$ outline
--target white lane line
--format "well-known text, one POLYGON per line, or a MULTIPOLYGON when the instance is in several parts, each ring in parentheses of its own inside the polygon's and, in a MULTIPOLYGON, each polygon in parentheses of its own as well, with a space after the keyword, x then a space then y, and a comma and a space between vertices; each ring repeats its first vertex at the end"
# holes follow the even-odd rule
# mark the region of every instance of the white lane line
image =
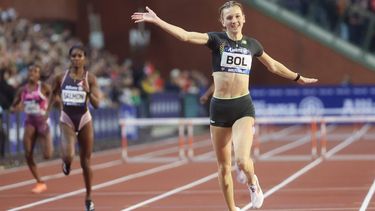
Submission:
MULTIPOLYGON (((268 190, 264 195, 264 198, 266 198, 282 188, 296 179, 313 168, 315 167, 323 161, 323 159, 321 158, 319 158, 314 161, 310 163, 292 175, 277 185, 268 190)), ((242 211, 244 211, 251 208, 252 207, 252 203, 250 201, 250 203, 245 206, 246 207, 241 208, 242 211)))
MULTIPOLYGON (((12 173, 16 173, 20 171, 25 171, 25 170, 29 171, 29 169, 27 165, 23 165, 25 166, 14 167, 7 169, 1 170, 0 172, 0 176, 12 173)), ((120 154, 122 150, 118 149, 110 149, 112 150, 108 150, 99 152, 96 152, 92 155, 95 155, 95 158, 103 157, 104 156, 108 156, 114 154, 120 154)), ((47 167, 61 163, 61 159, 59 158, 57 158, 55 159, 43 161, 38 163, 38 168, 47 167)))
POLYGON ((123 211, 128 211, 136 209, 143 206, 159 200, 165 198, 169 196, 180 192, 194 187, 211 180, 215 178, 217 178, 217 173, 214 173, 188 184, 185 185, 169 191, 154 197, 131 206, 125 209, 120 210, 123 211))
MULTIPOLYGON (((264 198, 266 198, 282 188, 296 179, 300 176, 312 169, 314 167, 318 165, 323 161, 323 157, 321 157, 310 163, 280 183, 269 190, 264 194, 264 198)), ((360 130, 349 137, 341 143, 336 146, 330 150, 326 153, 326 158, 328 158, 332 156, 336 153, 348 146, 354 142, 360 139, 360 137, 364 135, 369 128, 369 125, 365 125, 360 130)), ((241 208, 242 211, 244 211, 251 208, 252 206, 252 202, 248 203, 245 207, 241 208)))
MULTIPOLYGON (((28 185, 35 184, 35 179, 29 179, 31 180, 27 180, 20 182, 2 186, 0 186, 0 191, 3 191, 20 187, 28 185)), ((105 163, 93 165, 92 168, 93 170, 97 170, 111 167, 122 164, 124 162, 121 160, 114 160, 116 161, 105 162, 105 163)), ((59 173, 51 175, 41 177, 41 178, 43 181, 47 181, 53 179, 58 179, 66 176, 61 172, 62 173, 59 173)), ((71 171, 70 175, 74 175, 79 174, 83 171, 80 169, 75 169, 71 171)))
POLYGON ((302 127, 299 125, 292 125, 294 126, 287 127, 280 130, 279 131, 267 134, 265 134, 262 136, 260 138, 261 143, 264 143, 268 141, 277 140, 280 138, 278 137, 286 137, 291 133, 302 127))
MULTIPOLYGON (((147 162, 150 163, 150 159, 156 156, 167 154, 173 152, 178 152, 178 147, 174 147, 174 146, 166 149, 163 149, 152 152, 150 152, 131 158, 131 160, 137 158, 142 158, 146 159, 147 162)), ((35 179, 31 179, 11 184, 7 185, 0 186, 0 191, 3 191, 12 189, 28 185, 35 184, 35 179)), ((115 161, 111 161, 99 164, 93 165, 92 168, 94 170, 102 169, 111 167, 122 164, 124 162, 121 160, 117 160, 115 161)), ((61 173, 56 174, 44 176, 41 178, 43 181, 47 181, 53 179, 58 179, 66 176, 61 173)), ((194 148, 204 147, 208 145, 206 142, 211 143, 207 141, 209 139, 202 141, 201 141, 194 146, 194 148)), ((81 173, 81 168, 72 170, 70 175, 75 175, 81 173)), ((172 162, 180 159, 177 156, 176 159, 172 160, 168 160, 166 161, 172 162)), ((156 161, 159 159, 157 158, 154 160, 156 161)))
MULTIPOLYGON (((9 210, 7 211, 14 211, 39 205, 42 204, 68 197, 70 196, 79 194, 85 192, 85 189, 81 189, 76 191, 64 194, 59 196, 53 197, 40 201, 39 201, 9 210)), ((333 155, 334 154, 329 152, 332 151, 336 153, 353 142, 359 139, 361 135, 363 135, 366 131, 367 130, 363 130, 361 133, 360 131, 353 135, 355 138, 350 137, 345 141, 327 152, 327 157, 329 157, 333 155)), ((283 182, 276 186, 274 187, 279 187, 278 189, 272 188, 275 189, 273 192, 267 191, 270 192, 269 194, 265 193, 265 198, 275 192, 295 179, 299 177, 298 172, 297 172, 293 175, 298 175, 293 179, 288 182, 283 182)), ((304 168, 309 169, 304 172, 306 172, 312 168, 313 167, 319 164, 322 160, 322 158, 320 158, 309 164, 302 169, 300 170, 302 173, 304 168), (318 163, 316 164, 313 163, 318 163)), ((187 163, 187 161, 181 161, 175 163, 184 163, 179 165, 183 165, 187 163)), ((251 207, 251 203, 250 203, 243 208, 245 211, 247 206, 249 208, 251 207)), ((101 189, 100 184, 93 187, 93 190, 98 189, 94 187, 99 186, 101 189)), ((106 184, 114 182, 112 180, 111 182, 102 183, 102 184, 106 184)), ((216 174, 217 176, 217 173, 213 174, 208 176, 208 177, 216 174)), ((111 185, 106 185, 105 187, 109 186, 114 184, 109 184, 111 185)), ((168 164, 164 166, 167 166, 171 164, 168 164)), ((184 185, 185 189, 188 189, 184 185)), ((169 195, 172 195, 172 193, 169 193, 169 195)), ((129 176, 125 176, 125 178, 127 177, 129 176)), ((155 198, 154 201, 156 201, 155 198)), ((367 129, 369 128, 368 126, 367 129)), ((163 198, 166 196, 162 197, 163 198)))
POLYGON ((334 154, 335 154, 339 151, 351 144, 353 142, 357 140, 361 137, 366 134, 366 132, 370 129, 370 125, 368 124, 366 124, 358 131, 345 140, 345 141, 329 151, 329 152, 326 153, 325 157, 330 157, 334 154))
MULTIPOLYGON (((297 140, 283 146, 267 152, 268 153, 261 154, 259 157, 260 160, 265 160, 273 156, 294 148, 309 142, 310 140, 310 135, 306 135, 298 139, 297 140)), ((328 132, 334 129, 334 127, 330 127, 327 131, 328 132)), ((320 135, 321 134, 317 135, 320 136, 320 135)))
MULTIPOLYGON (((92 190, 96 190, 107 187, 117 184, 122 183, 126 181, 153 174, 164 171, 181 166, 187 164, 187 161, 178 161, 180 162, 176 162, 169 164, 164 165, 150 169, 140 172, 122 177, 106 182, 99 184, 96 185, 92 187, 92 190)), ((21 206, 10 209, 7 211, 16 211, 28 208, 58 200, 76 195, 86 192, 84 188, 78 190, 59 195, 42 200, 31 203, 21 206)))
POLYGON ((360 211, 366 211, 366 209, 367 209, 372 197, 373 197, 375 190, 375 180, 374 180, 372 185, 369 190, 369 191, 366 196, 359 210, 360 211))
MULTIPOLYGON (((168 138, 164 140, 159 141, 156 143, 148 143, 136 145, 129 146, 129 151, 135 151, 147 149, 154 147, 159 147, 162 145, 169 145, 175 143, 177 143, 177 137, 171 137, 173 138, 168 138)), ((95 158, 112 155, 113 154, 121 154, 121 149, 107 149, 109 150, 94 152, 95 158)), ((20 171, 28 170, 30 169, 26 166, 22 166, 18 167, 14 167, 9 169, 5 169, 0 171, 0 175, 3 175, 20 171)), ((61 163, 61 159, 57 158, 58 159, 49 160, 38 163, 38 167, 46 167, 57 164, 57 163, 61 163)), ((171 148, 173 147, 168 147, 171 148)))

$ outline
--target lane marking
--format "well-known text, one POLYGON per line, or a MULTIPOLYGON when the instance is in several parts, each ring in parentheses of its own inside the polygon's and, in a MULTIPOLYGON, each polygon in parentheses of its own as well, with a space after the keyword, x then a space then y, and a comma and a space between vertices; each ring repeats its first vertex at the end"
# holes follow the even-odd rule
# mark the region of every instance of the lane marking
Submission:
MULTIPOLYGON (((318 165, 324 160, 321 156, 314 161, 310 163, 280 183, 269 190, 264 194, 264 198, 266 198, 274 193, 287 185, 302 175, 318 165)), ((357 140, 359 140, 361 136, 363 136, 368 130, 370 128, 369 125, 364 125, 361 129, 333 148, 326 153, 325 157, 328 158, 332 156, 336 153, 348 146, 357 140)), ((252 206, 252 202, 248 203, 245 207, 241 208, 241 211, 249 210, 252 206)))
MULTIPOLYGON (((0 191, 3 191, 20 187, 28 185, 35 184, 35 179, 29 179, 31 180, 27 180, 20 182, 2 186, 0 186, 0 191)), ((98 170, 111 167, 122 164, 124 162, 121 160, 115 160, 117 161, 112 161, 104 163, 93 165, 92 168, 94 170, 98 170)), ((44 176, 40 178, 44 181, 66 177, 62 172, 61 172, 60 173, 44 176)), ((73 169, 75 170, 71 170, 70 176, 79 174, 83 171, 80 169, 73 169)))
POLYGON ((375 180, 374 180, 372 185, 369 190, 359 210, 360 211, 366 211, 366 209, 367 209, 372 197, 373 197, 375 190, 375 180))
MULTIPOLYGON (((160 166, 140 172, 115 179, 110 181, 95 185, 92 188, 92 190, 96 190, 117 184, 134 179, 153 174, 178 167, 187 164, 187 161, 178 161, 180 162, 175 162, 173 163, 160 166)), ((86 190, 84 188, 74 191, 70 192, 53 197, 27 204, 7 210, 10 211, 16 211, 29 208, 47 203, 76 195, 83 193, 85 193, 86 190)))
MULTIPOLYGON (((107 182, 93 186, 92 190, 96 190, 105 187, 124 182, 125 181, 136 178, 140 177, 142 176, 132 176, 141 174, 143 176, 155 173, 163 170, 155 170, 160 168, 161 169, 166 168, 165 170, 176 167, 184 165, 189 162, 184 160, 181 161, 165 165, 141 172, 134 174, 126 176, 107 182), (174 165, 178 165, 174 167, 174 165)), ((303 168, 285 180, 265 193, 265 198, 269 196, 278 190, 291 182, 323 161, 323 158, 319 158, 314 161, 303 168)), ((184 190, 188 189, 217 177, 217 172, 206 177, 194 182, 176 189, 170 191, 163 194, 140 203, 139 204, 147 202, 147 204, 151 203, 184 190)), ((75 191, 66 193, 61 195, 32 203, 28 204, 8 210, 9 211, 15 211, 23 209, 32 207, 75 195, 85 192, 85 189, 80 189, 75 191)), ((366 130, 366 124, 362 129, 346 140, 329 151, 327 152, 326 157, 330 157, 347 146, 360 138, 369 128, 368 124, 366 130)), ((251 207, 251 203, 250 203, 240 210, 246 210, 251 207)), ((135 206, 140 206, 136 204, 135 206)))
MULTIPOLYGON (((159 149, 155 151, 149 152, 129 158, 130 163, 136 162, 143 163, 150 163, 150 158, 153 157, 167 154, 169 153, 178 152, 179 148, 175 146, 171 146, 164 149, 159 149)), ((3 191, 21 187, 28 185, 31 185, 35 183, 35 179, 30 179, 24 181, 11 184, 7 185, 0 186, 0 191, 3 191)), ((111 161, 100 164, 92 165, 93 170, 103 169, 119 165, 123 162, 120 161, 111 161)), ((208 156, 196 156, 192 159, 197 162, 202 161, 208 160, 208 162, 216 161, 217 158, 209 159, 214 152, 210 151, 205 154, 208 156)), ((210 139, 204 139, 194 143, 193 146, 194 149, 211 145, 210 139)), ((57 174, 43 176, 42 180, 46 181, 54 179, 58 179, 66 176, 58 172, 57 174)), ((151 160, 157 162, 172 162, 180 159, 178 157, 174 158, 156 158, 151 160)), ((106 152, 102 152, 96 153, 100 156, 109 155, 117 153, 120 153, 120 150, 109 150, 106 152)), ((144 145, 137 145, 133 147, 133 151, 146 149, 156 144, 150 144, 150 146, 144 145)), ((40 164, 46 164, 37 166, 49 166, 61 162, 61 160, 56 160, 52 161, 48 161, 40 164)), ((168 145, 172 143, 175 138, 169 138, 158 143, 168 145)), ((292 132, 296 128, 290 127, 294 129, 292 131, 289 127, 275 133, 280 133, 287 134, 288 132, 292 132)), ((70 175, 80 174, 82 172, 81 168, 72 170, 70 175)), ((22 166, 18 168, 11 172, 14 172, 24 170, 22 166)), ((79 156, 77 159, 79 160, 79 156)))
MULTIPOLYGON (((152 152, 148 152, 129 159, 132 161, 132 159, 139 158, 138 162, 144 161, 151 164, 150 159, 160 162, 158 158, 151 158, 157 156, 174 152, 178 152, 178 148, 173 146, 166 149, 162 149, 152 152)), ((7 185, 0 186, 0 191, 3 191, 12 189, 24 186, 29 185, 35 184, 35 179, 30 179, 24 181, 11 184, 7 185)), ((115 161, 111 161, 99 164, 92 165, 92 170, 97 170, 111 167, 122 164, 124 162, 121 160, 117 160, 115 161)), ((42 180, 45 181, 62 178, 66 176, 61 173, 56 173, 58 174, 49 175, 41 177, 42 180)), ((208 145, 206 142, 210 144, 212 144, 206 140, 201 141, 194 146, 194 148, 204 147, 208 145)), ((72 170, 70 175, 74 175, 79 174, 83 171, 80 168, 72 170)), ((164 160, 164 162, 167 161, 171 162, 181 160, 177 157, 173 158, 175 159, 164 160)), ((79 156, 78 159, 79 161, 79 156)))
MULTIPOLYGON (((148 149, 151 147, 159 147, 162 143, 162 145, 166 145, 165 147, 174 143, 175 142, 177 143, 178 138, 174 137, 170 138, 168 138, 164 140, 159 141, 156 143, 148 143, 136 145, 129 146, 129 151, 135 151, 148 149)), ((117 154, 121 155, 121 149, 107 149, 109 150, 94 152, 93 155, 95 155, 95 158, 106 156, 114 155, 117 154)), ((11 173, 15 173, 19 171, 22 171, 27 170, 27 172, 29 168, 25 165, 26 166, 14 167, 9 169, 5 169, 0 171, 0 175, 3 175, 11 173)), ((61 158, 56 158, 56 159, 44 161, 39 163, 37 167, 47 167, 61 162, 61 158)))
POLYGON ((120 210, 123 211, 128 211, 136 209, 143 206, 159 200, 175 194, 180 192, 194 187, 204 183, 211 180, 215 178, 217 178, 217 172, 190 183, 185 185, 169 191, 154 197, 139 203, 131 206, 125 209, 120 210))
MULTIPOLYGON (((168 197, 172 195, 180 192, 194 187, 205 182, 207 182, 212 179, 217 177, 217 172, 191 183, 185 185, 154 197, 131 206, 125 209, 124 209, 120 211, 130 211, 136 209, 154 202, 168 197)), ((316 166, 324 160, 320 157, 307 165, 286 179, 282 182, 272 188, 265 193, 265 198, 272 194, 308 171, 316 166)), ((347 142, 351 143, 358 139, 353 139, 349 137, 347 140, 342 143, 342 145, 348 146, 347 142)), ((250 203, 243 208, 240 210, 246 210, 250 208, 251 208, 252 204, 250 203)), ((338 145, 338 146, 335 147, 341 149, 344 148, 338 145)), ((271 151, 275 152, 278 150, 273 150, 271 151)), ((283 149, 285 148, 283 147, 279 147, 283 149)), ((282 150, 279 151, 282 152, 282 150)), ((304 139, 303 137, 302 140, 304 139)))

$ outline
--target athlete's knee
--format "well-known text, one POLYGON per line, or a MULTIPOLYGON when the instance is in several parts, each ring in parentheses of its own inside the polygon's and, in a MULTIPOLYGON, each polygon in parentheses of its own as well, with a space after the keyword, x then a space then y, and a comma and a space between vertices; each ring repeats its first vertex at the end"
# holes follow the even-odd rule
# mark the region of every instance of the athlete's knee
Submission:
POLYGON ((252 162, 251 158, 236 158, 236 161, 235 161, 237 165, 240 170, 244 170, 248 169, 249 164, 253 163, 252 162))
POLYGON ((219 174, 224 175, 226 175, 231 173, 231 165, 229 164, 219 164, 218 167, 219 174))
POLYGON ((25 158, 27 163, 30 164, 35 164, 34 160, 33 155, 31 152, 27 152, 26 154, 25 152, 25 158))
POLYGON ((82 158, 80 159, 81 167, 84 168, 89 168, 90 164, 90 159, 88 158, 82 158))

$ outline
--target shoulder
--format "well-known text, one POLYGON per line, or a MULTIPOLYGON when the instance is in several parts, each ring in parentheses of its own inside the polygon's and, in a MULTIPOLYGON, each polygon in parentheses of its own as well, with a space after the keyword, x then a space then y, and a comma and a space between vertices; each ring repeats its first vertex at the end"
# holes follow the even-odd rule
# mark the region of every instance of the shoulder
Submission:
POLYGON ((66 74, 65 70, 64 72, 59 72, 61 73, 56 74, 54 78, 57 80, 60 79, 61 80, 64 76, 66 74))
POLYGON ((88 79, 96 79, 97 78, 96 75, 91 72, 88 71, 87 74, 88 79))
POLYGON ((48 84, 44 82, 41 83, 41 88, 44 90, 50 90, 51 88, 52 87, 48 84))
POLYGON ((263 53, 264 49, 261 43, 256 39, 252 37, 246 37, 247 42, 248 42, 247 44, 250 48, 252 52, 257 57, 261 56, 263 53))
POLYGON ((16 92, 16 96, 19 96, 24 95, 27 91, 27 87, 28 86, 25 85, 21 86, 18 88, 16 92))
POLYGON ((23 85, 19 87, 17 91, 18 93, 22 93, 26 91, 27 91, 27 85, 23 85))
POLYGON ((225 32, 209 32, 207 33, 208 37, 208 41, 207 44, 209 48, 214 49, 215 49, 222 43, 226 40, 228 39, 225 32))
POLYGON ((256 38, 252 37, 245 36, 245 38, 248 42, 250 45, 261 45, 261 44, 256 38))
POLYGON ((87 72, 87 78, 88 82, 93 83, 94 83, 98 80, 97 79, 96 75, 90 72, 87 72))
POLYGON ((207 32, 207 33, 210 39, 211 38, 217 38, 222 39, 226 38, 226 33, 224 32, 207 32))
POLYGON ((61 82, 59 83, 63 82, 61 81, 66 74, 68 74, 68 69, 67 71, 61 72, 55 75, 57 76, 53 77, 55 78, 55 82, 61 82))

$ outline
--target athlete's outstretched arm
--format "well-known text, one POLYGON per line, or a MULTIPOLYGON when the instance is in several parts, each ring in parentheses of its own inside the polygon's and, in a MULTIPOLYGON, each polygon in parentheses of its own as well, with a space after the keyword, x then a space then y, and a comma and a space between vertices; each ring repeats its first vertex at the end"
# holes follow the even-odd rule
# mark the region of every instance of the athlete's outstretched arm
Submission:
POLYGON ((191 32, 187 31, 184 29, 180 27, 170 24, 167 22, 158 17, 155 12, 148 7, 146 7, 147 12, 135 12, 131 17, 131 18, 135 23, 144 22, 148 22, 153 23, 161 28, 168 33, 172 35, 178 39, 182 41, 188 42, 196 44, 206 44, 209 38, 207 33, 191 32))
POLYGON ((313 78, 309 78, 301 76, 299 76, 299 74, 290 70, 282 64, 279 62, 270 57, 269 55, 264 52, 263 53, 260 57, 257 58, 267 67, 267 68, 269 71, 280 76, 288 79, 293 80, 297 79, 297 81, 299 84, 303 84, 314 83, 318 81, 318 79, 313 78))

